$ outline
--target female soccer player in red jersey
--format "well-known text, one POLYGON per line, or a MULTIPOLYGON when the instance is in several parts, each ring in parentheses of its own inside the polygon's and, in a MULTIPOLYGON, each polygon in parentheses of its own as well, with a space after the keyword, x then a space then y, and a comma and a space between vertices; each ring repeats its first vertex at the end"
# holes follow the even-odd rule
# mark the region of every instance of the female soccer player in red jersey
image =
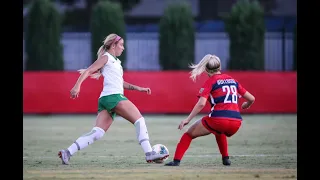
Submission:
POLYGON ((252 105, 255 100, 255 97, 240 85, 238 81, 229 75, 221 73, 221 63, 219 57, 214 55, 208 54, 196 65, 189 65, 192 69, 190 78, 195 81, 198 76, 205 72, 208 74, 209 78, 200 89, 198 96, 199 99, 192 111, 186 119, 182 120, 178 127, 178 129, 182 130, 184 126, 188 124, 204 107, 207 100, 211 105, 211 112, 206 116, 193 123, 186 133, 183 134, 178 144, 177 145, 173 161, 172 161, 164 165, 169 166, 179 166, 180 162, 190 145, 192 140, 198 137, 214 134, 222 157, 222 164, 228 166, 232 164, 229 159, 228 150, 227 137, 230 137, 236 133, 241 126, 242 118, 239 111, 238 102, 238 94, 242 96, 247 101, 242 104, 242 109, 247 109, 252 105))

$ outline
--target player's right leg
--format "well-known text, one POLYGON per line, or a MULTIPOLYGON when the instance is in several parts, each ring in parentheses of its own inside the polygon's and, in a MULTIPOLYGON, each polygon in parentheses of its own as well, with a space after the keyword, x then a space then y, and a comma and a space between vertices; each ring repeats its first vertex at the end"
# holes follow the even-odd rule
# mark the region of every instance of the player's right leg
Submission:
POLYGON ((185 153, 189 147, 191 143, 192 140, 198 137, 203 136, 210 134, 210 130, 209 132, 202 124, 200 119, 191 125, 187 132, 183 134, 178 144, 177 145, 173 161, 170 162, 165 164, 165 166, 179 166, 182 159, 185 153))
POLYGON ((62 150, 60 150, 58 154, 59 158, 61 158, 62 162, 62 164, 69 164, 70 157, 78 151, 84 148, 93 143, 93 142, 102 138, 105 133, 109 128, 111 125, 113 121, 113 119, 107 110, 101 110, 98 114, 96 121, 95 127, 89 132, 81 136, 73 143, 66 149, 62 150))
POLYGON ((135 126, 137 138, 139 143, 141 146, 146 156, 146 161, 149 163, 155 160, 167 158, 170 155, 166 154, 157 154, 153 151, 149 141, 149 137, 147 128, 144 117, 143 117, 138 109, 132 102, 127 99, 125 100, 120 101, 114 109, 117 115, 118 115, 122 117, 130 122, 135 126))

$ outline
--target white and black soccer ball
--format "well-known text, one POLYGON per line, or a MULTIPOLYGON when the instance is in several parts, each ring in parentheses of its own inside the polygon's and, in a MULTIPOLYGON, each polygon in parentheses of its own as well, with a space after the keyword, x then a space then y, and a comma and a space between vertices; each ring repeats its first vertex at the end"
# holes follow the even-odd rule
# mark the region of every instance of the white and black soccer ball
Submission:
POLYGON ((153 146, 152 149, 154 151, 158 154, 164 154, 168 155, 166 158, 162 159, 154 160, 155 163, 162 163, 167 160, 169 156, 169 151, 167 147, 165 145, 161 144, 157 144, 153 146))

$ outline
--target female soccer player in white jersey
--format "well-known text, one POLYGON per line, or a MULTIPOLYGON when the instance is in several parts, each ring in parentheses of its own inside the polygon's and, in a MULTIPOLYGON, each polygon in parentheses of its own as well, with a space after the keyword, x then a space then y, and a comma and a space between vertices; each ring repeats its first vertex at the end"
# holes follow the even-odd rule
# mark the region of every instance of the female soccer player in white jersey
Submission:
POLYGON ((105 39, 102 46, 99 49, 97 53, 98 58, 91 66, 86 69, 79 70, 81 74, 74 86, 70 92, 71 98, 77 98, 79 94, 81 85, 86 78, 89 77, 97 79, 102 75, 104 79, 103 82, 103 88, 98 101, 98 113, 95 126, 90 132, 81 136, 66 149, 59 151, 58 155, 61 159, 63 164, 69 164, 70 157, 80 150, 86 147, 102 137, 111 125, 116 114, 127 120, 135 126, 137 138, 146 156, 146 160, 148 163, 153 162, 153 160, 166 158, 169 155, 165 154, 161 155, 157 154, 153 151, 149 141, 149 138, 145 120, 135 105, 124 96, 124 89, 135 90, 151 94, 150 88, 145 88, 130 84, 123 80, 123 71, 120 60, 116 57, 121 55, 124 49, 124 40, 119 36, 115 34, 110 34, 105 39))

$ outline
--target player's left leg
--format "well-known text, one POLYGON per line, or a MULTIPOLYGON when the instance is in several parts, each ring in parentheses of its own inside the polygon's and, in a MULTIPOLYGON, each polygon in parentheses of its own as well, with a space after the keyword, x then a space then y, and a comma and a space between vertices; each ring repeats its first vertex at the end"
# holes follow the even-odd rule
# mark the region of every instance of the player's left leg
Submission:
POLYGON ((230 137, 235 134, 238 130, 241 124, 241 120, 230 120, 223 118, 210 118, 208 117, 203 121, 206 126, 215 136, 218 147, 220 152, 222 156, 222 163, 227 166, 231 165, 231 161, 229 159, 228 148, 228 144, 227 137, 230 137))
POLYGON ((186 133, 184 133, 179 142, 177 145, 174 157, 174 160, 164 165, 169 166, 179 166, 182 159, 185 153, 189 147, 191 143, 192 139, 194 139, 198 137, 203 136, 210 134, 210 130, 209 132, 202 124, 200 119, 191 125, 191 126, 186 133))

